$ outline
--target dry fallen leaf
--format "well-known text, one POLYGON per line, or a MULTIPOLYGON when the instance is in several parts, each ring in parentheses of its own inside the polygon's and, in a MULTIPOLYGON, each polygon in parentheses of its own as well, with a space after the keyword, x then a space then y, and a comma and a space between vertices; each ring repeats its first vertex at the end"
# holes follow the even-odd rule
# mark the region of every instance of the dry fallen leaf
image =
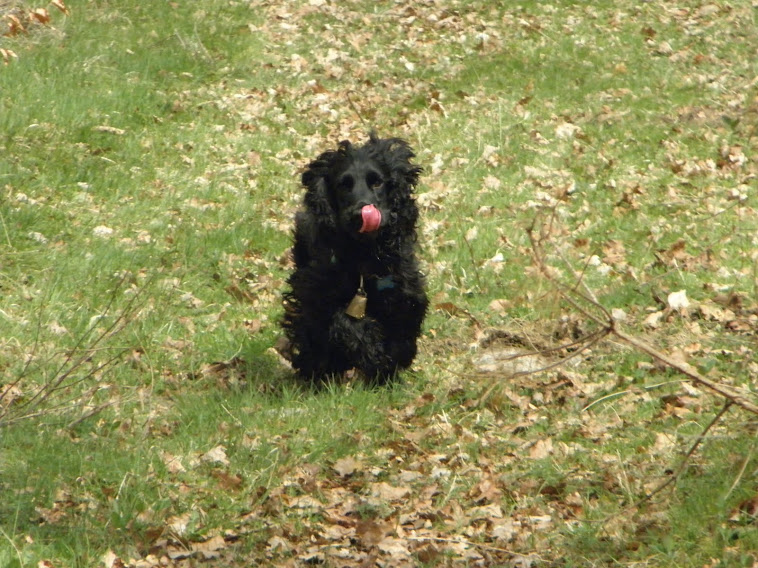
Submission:
POLYGON ((353 475, 358 468, 363 464, 359 461, 350 456, 347 456, 336 461, 333 468, 336 473, 342 477, 347 477, 353 475))
POLYGON ((219 486, 225 490, 236 490, 240 488, 242 483, 242 478, 236 474, 231 474, 222 470, 215 470, 210 473, 214 477, 219 481, 219 486))
POLYGON ((221 464, 227 466, 229 465, 229 461, 226 454, 226 448, 222 445, 218 445, 201 456, 201 460, 208 463, 216 463, 221 464))
POLYGON ((50 21, 50 17, 49 13, 46 9, 42 8, 34 9, 30 14, 30 19, 33 19, 42 24, 48 24, 50 21))
POLYGON ((511 306, 511 301, 504 299, 497 299, 492 301, 491 301, 488 307, 489 310, 501 315, 506 313, 511 306))
POLYGON ((679 291, 670 293, 667 298, 668 306, 672 309, 676 311, 681 311, 689 307, 690 303, 687 297, 686 290, 681 290, 679 291))
POLYGON ((5 16, 7 22, 9 26, 9 29, 6 35, 13 36, 26 31, 23 25, 18 17, 12 14, 8 14, 10 15, 5 16))
POLYGON ((653 329, 657 329, 661 325, 661 321, 664 315, 664 311, 657 311, 648 315, 643 321, 643 325, 649 328, 653 329))
POLYGON ((163 451, 160 454, 161 459, 169 472, 173 474, 183 473, 186 472, 186 469, 182 463, 181 459, 177 456, 173 455, 168 452, 163 451))
POLYGON ((405 499, 412 491, 407 487, 396 487, 384 482, 380 482, 372 484, 371 491, 372 495, 388 501, 397 501, 405 499))
POLYGON ((188 528, 189 523, 191 519, 192 513, 187 511, 186 513, 169 517, 166 521, 166 526, 175 534, 180 536, 186 533, 188 528))
POLYGON ((675 437, 666 433, 657 433, 656 438, 653 449, 656 454, 667 454, 673 451, 677 446, 675 437))
POLYGON ((18 58, 17 54, 11 50, 2 48, 0 48, 0 57, 2 57, 3 63, 7 65, 10 61, 11 58, 18 58))
POLYGON ((529 459, 542 459, 547 457, 553 453, 553 444, 550 438, 539 440, 530 448, 529 453, 529 459))
POLYGON ((52 5, 62 12, 67 15, 69 15, 69 10, 65 4, 62 0, 52 0, 51 5, 52 5))

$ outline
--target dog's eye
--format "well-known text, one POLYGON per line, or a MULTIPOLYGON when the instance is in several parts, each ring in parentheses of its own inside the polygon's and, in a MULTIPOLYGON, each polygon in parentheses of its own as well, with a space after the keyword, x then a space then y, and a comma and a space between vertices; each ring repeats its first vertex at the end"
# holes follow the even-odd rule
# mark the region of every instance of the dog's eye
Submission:
POLYGON ((367 184, 372 190, 376 190, 380 189, 383 184, 383 181, 380 176, 375 174, 371 173, 367 175, 366 180, 367 184))
POLYGON ((339 180, 339 186, 341 190, 349 191, 353 188, 354 180, 352 176, 346 175, 339 180))

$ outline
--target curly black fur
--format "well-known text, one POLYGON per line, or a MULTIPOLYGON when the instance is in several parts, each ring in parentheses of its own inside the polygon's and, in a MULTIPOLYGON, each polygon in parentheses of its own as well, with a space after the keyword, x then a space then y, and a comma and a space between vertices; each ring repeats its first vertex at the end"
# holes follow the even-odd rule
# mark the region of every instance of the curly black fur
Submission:
POLYGON ((417 352, 416 342, 427 310, 428 302, 415 254, 418 209, 412 194, 422 168, 410 163, 415 154, 406 142, 398 138, 380 139, 372 132, 369 142, 359 148, 346 141, 340 143, 337 150, 325 152, 309 164, 301 179, 305 188, 304 207, 296 214, 293 253, 295 269, 288 280, 290 291, 286 293, 283 326, 290 344, 292 364, 300 376, 308 380, 321 381, 356 368, 371 382, 384 383, 401 370, 410 366, 417 352), (362 232, 361 208, 373 204, 382 214, 378 229, 362 232), (346 314, 346 309, 362 284, 367 298, 364 318, 346 314))

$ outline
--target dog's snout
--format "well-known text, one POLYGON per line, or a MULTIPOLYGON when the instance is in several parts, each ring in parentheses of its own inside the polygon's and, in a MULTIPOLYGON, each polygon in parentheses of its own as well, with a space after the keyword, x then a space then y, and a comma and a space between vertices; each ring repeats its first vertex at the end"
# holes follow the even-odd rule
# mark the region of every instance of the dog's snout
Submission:
POLYGON ((377 200, 377 192, 375 191, 365 183, 361 183, 355 188, 354 193, 356 199, 356 203, 360 204, 361 207, 365 205, 376 204, 377 200))

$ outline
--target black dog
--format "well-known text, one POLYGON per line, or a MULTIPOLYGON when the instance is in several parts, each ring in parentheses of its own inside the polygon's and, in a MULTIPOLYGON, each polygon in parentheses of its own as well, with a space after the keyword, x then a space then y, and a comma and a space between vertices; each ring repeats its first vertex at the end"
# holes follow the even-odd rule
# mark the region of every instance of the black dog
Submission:
POLYGON ((301 179, 306 189, 303 209, 296 214, 293 252, 295 268, 288 281, 291 291, 285 294, 285 311, 283 326, 289 341, 290 360, 301 377, 312 381, 323 381, 356 368, 370 383, 385 383, 400 370, 409 367, 417 352, 416 343, 428 305, 423 279, 415 255, 417 207, 412 194, 422 168, 410 163, 415 154, 406 142, 398 138, 380 139, 372 132, 368 144, 356 148, 347 141, 341 142, 337 150, 325 152, 309 164, 301 179))

